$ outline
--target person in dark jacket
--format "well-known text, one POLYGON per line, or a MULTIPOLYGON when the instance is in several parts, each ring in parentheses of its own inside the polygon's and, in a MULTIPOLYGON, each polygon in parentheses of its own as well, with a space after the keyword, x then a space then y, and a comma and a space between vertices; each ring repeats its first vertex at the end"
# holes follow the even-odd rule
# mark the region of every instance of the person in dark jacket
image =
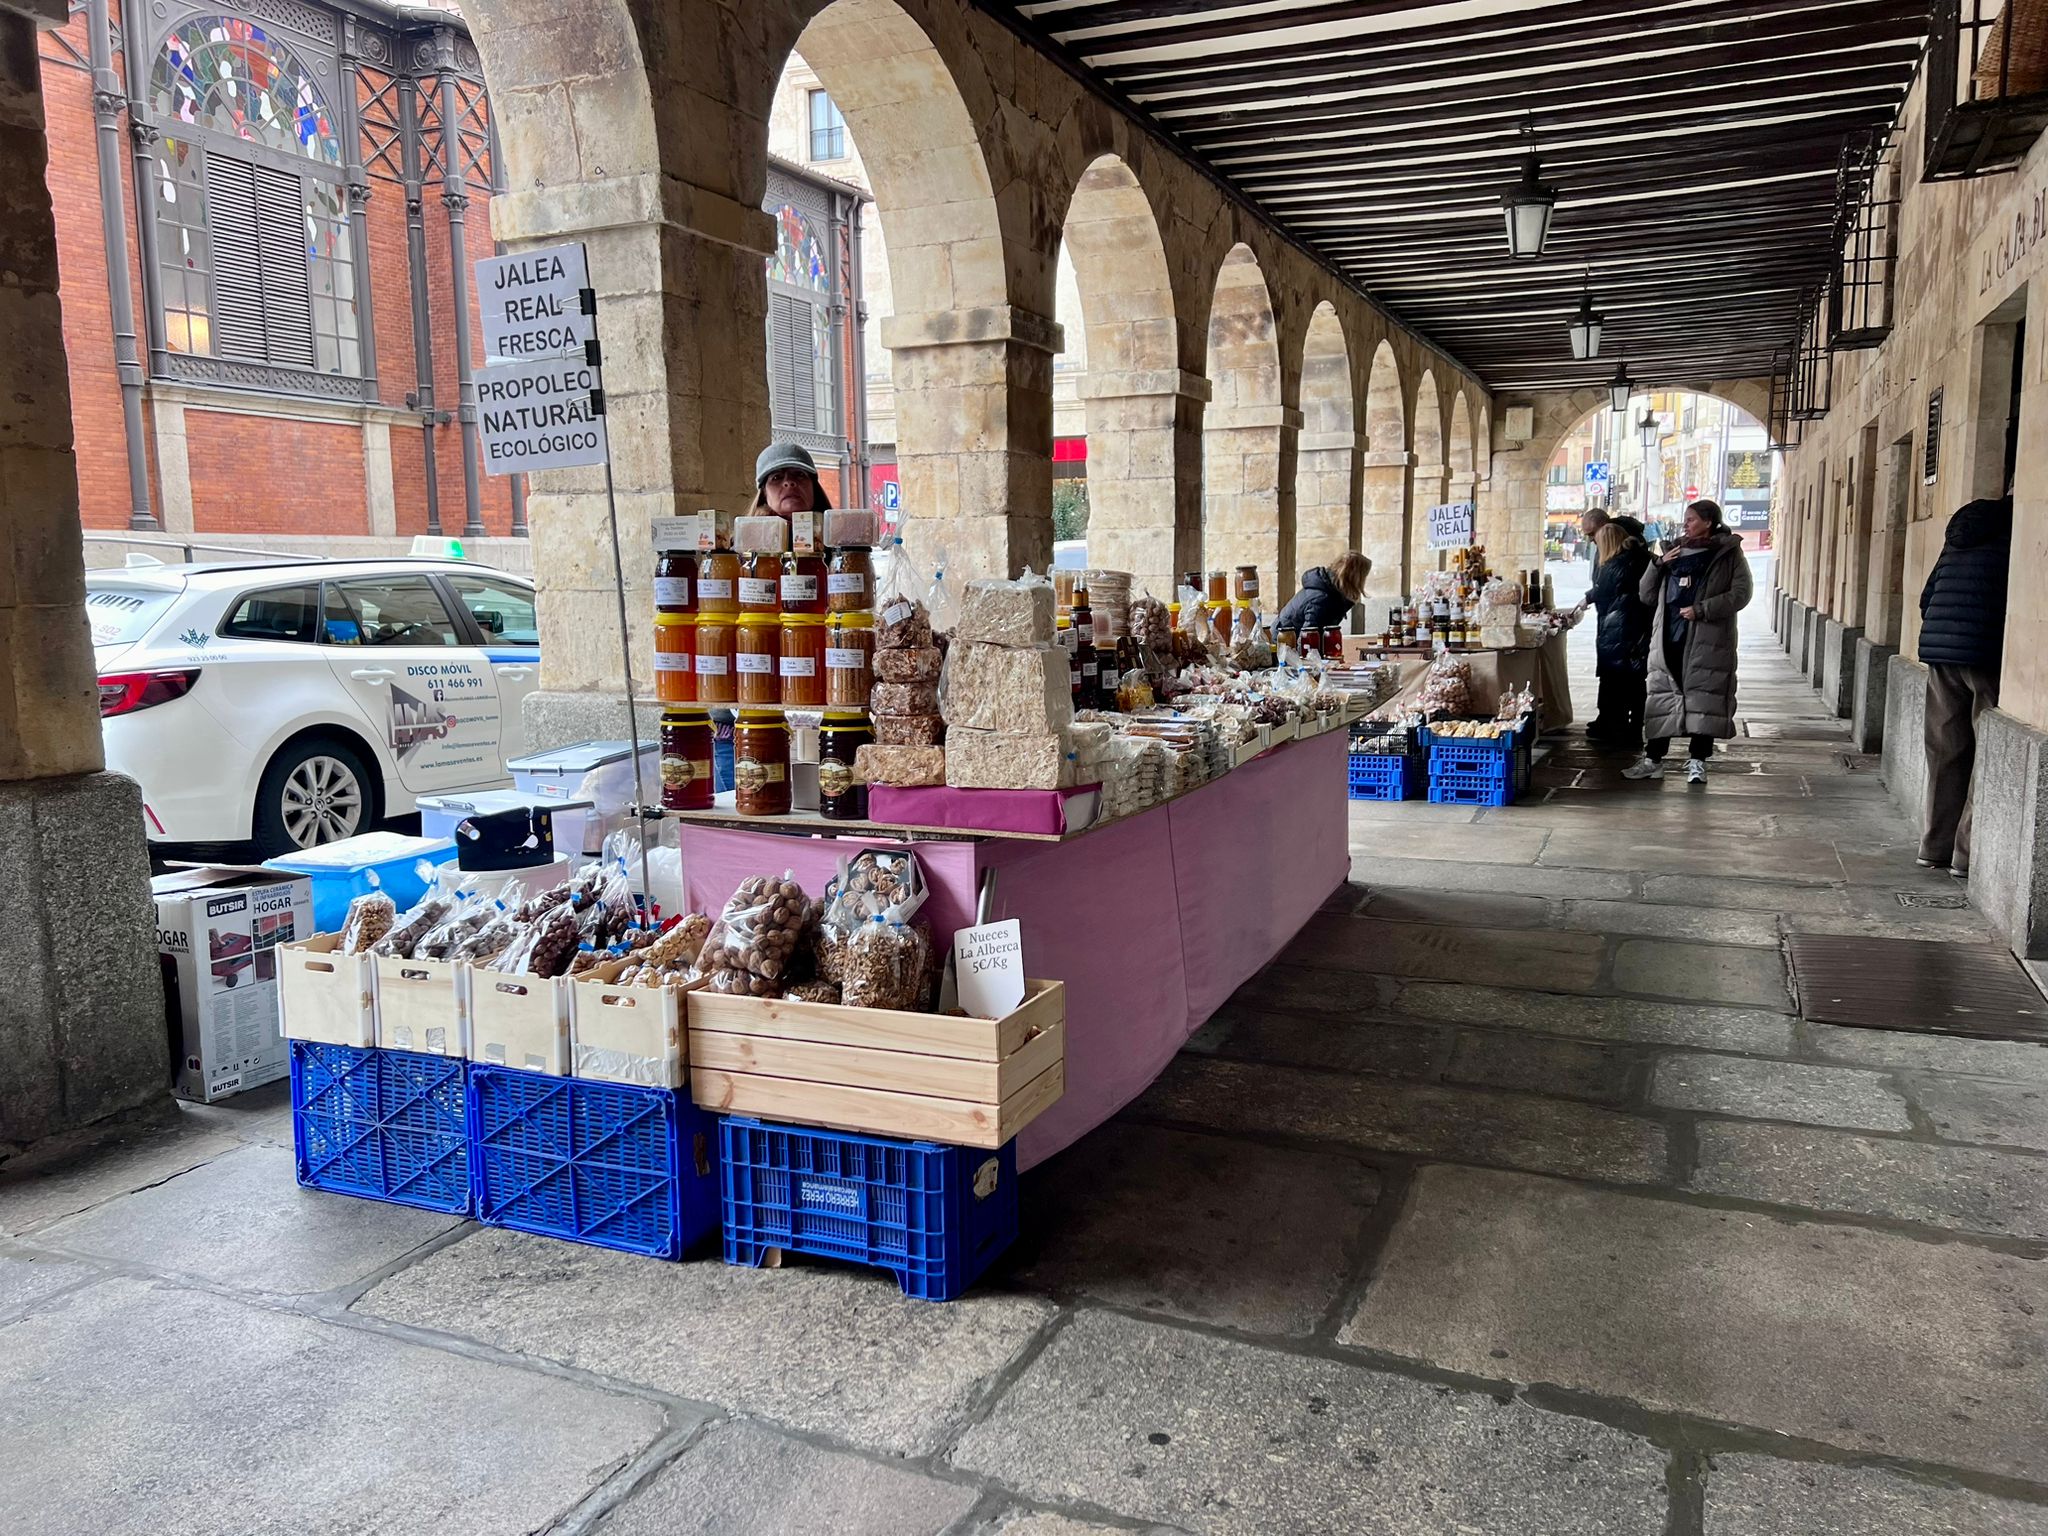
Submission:
POLYGON ((1737 614, 1749 604, 1754 589, 1741 538, 1727 529, 1720 504, 1704 497, 1685 506, 1685 536, 1647 565, 1637 591, 1640 601, 1654 609, 1652 635, 1659 642, 1650 648, 1644 716, 1644 756, 1622 774, 1631 780, 1662 778, 1664 760, 1674 736, 1689 736, 1688 783, 1704 784, 1715 741, 1736 735, 1737 614))
POLYGON ((1618 519, 1605 522, 1595 537, 1596 561, 1589 598, 1597 612, 1596 651, 1599 702, 1596 718, 1587 728, 1588 737, 1616 743, 1640 744, 1643 739, 1643 714, 1653 610, 1638 599, 1637 589, 1651 556, 1641 537, 1632 535, 1618 519))
POLYGON ((1275 625, 1275 632, 1307 629, 1318 630, 1346 625, 1352 608, 1360 601, 1372 568, 1371 559, 1353 550, 1328 567, 1317 567, 1302 573, 1301 588, 1282 610, 1275 625))
POLYGON ((1978 716, 1998 703, 2013 519, 2010 497, 1972 501, 1957 511, 1948 525, 1944 545, 1920 597, 1919 657, 1929 671, 1924 728, 1927 774, 1925 825, 1917 862, 1925 867, 1947 867, 1956 878, 1968 877, 1973 806, 1972 785, 1978 716))

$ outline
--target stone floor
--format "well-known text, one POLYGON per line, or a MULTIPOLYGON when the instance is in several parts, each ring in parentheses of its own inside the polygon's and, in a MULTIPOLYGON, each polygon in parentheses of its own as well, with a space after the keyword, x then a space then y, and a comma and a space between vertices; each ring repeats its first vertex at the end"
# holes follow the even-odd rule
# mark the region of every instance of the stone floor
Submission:
POLYGON ((1799 930, 1983 938, 1969 910, 1901 904, 1957 892, 1911 864, 1911 831, 1773 644, 1757 606, 1741 663, 1750 734, 1730 745, 1707 788, 1621 782, 1619 759, 1568 741, 1541 767, 1532 799, 1506 811, 1356 806, 1353 881, 1125 1115, 1026 1180, 1027 1237, 971 1299, 943 1307, 903 1301, 890 1279, 824 1265, 741 1272, 709 1260, 667 1266, 294 1189, 281 1092, 175 1112, 57 1170, 0 1184, 0 1506, 8 1535, 162 1533, 940 1533, 1542 1533, 1546 1536, 2041 1536, 2048 1514, 2048 1049, 1807 1026, 1791 1015, 1780 941, 1799 930))

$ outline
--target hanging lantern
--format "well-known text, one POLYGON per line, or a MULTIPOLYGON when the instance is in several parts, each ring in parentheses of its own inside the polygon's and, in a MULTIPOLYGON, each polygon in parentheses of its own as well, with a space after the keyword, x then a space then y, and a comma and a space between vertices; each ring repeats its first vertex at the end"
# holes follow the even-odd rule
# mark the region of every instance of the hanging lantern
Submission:
POLYGON ((1610 397, 1611 409, 1615 415, 1626 415, 1634 386, 1634 381, 1626 374, 1625 361, 1618 364, 1616 374, 1610 382, 1610 397))
POLYGON ((1580 310, 1570 323, 1569 332, 1572 354, 1575 360, 1590 360, 1598 356, 1604 317, 1593 310, 1589 289, 1582 297, 1580 310))
POLYGON ((1528 153, 1520 181, 1501 196, 1511 258, 1534 258, 1543 254, 1557 198, 1556 189, 1540 181, 1540 168, 1535 149, 1532 120, 1524 125, 1523 133, 1528 140, 1528 153))
POLYGON ((1638 423, 1642 444, 1646 454, 1657 450, 1660 444, 1662 433, 1661 425, 1655 413, 1646 406, 1643 414, 1638 423))

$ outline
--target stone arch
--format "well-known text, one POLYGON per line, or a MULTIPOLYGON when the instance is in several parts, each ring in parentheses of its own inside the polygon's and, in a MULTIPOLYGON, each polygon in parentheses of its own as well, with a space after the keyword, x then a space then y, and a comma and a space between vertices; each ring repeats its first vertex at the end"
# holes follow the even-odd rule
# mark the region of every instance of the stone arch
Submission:
POLYGON ((1283 524, 1280 472, 1283 430, 1292 414, 1283 405, 1277 326, 1271 294, 1259 262, 1247 245, 1233 245, 1219 266, 1209 318, 1206 373, 1213 394, 1203 424, 1203 557, 1210 570, 1244 564, 1258 568, 1262 592, 1292 591, 1295 530, 1283 524))
POLYGON ((1410 455, 1404 384, 1399 361, 1391 343, 1383 338, 1375 348, 1367 381, 1365 422, 1367 445, 1361 477, 1361 510, 1359 547, 1374 563, 1367 589, 1368 603, 1390 605, 1407 591, 1407 533, 1410 455))
POLYGON ((1451 407, 1446 463, 1453 500, 1469 494, 1474 476, 1473 425, 1467 397, 1462 387, 1454 395, 1451 407))
POLYGON ((1312 313, 1304 340, 1298 400, 1302 418, 1295 473, 1295 514, 1298 563, 1305 568, 1328 564, 1359 544, 1357 477, 1359 453, 1350 351, 1334 305, 1323 300, 1312 313))
POLYGON ((1448 468, 1444 412, 1434 371, 1425 367, 1417 383, 1412 441, 1414 459, 1409 534, 1410 563, 1408 577, 1411 592, 1420 582, 1422 573, 1439 567, 1439 553, 1428 548, 1428 509, 1445 501, 1448 468))
POLYGON ((1011 308, 1000 216, 990 170, 964 85, 984 96, 985 80, 964 81, 918 21, 898 0, 832 0, 814 14, 792 45, 827 88, 860 152, 884 236, 894 312, 879 327, 893 378, 906 550, 922 568, 932 565, 942 544, 952 567, 971 574, 1011 574, 1024 565, 1044 569, 1051 560, 1051 382, 1059 331, 1050 318, 1011 308), (1017 411, 1022 397, 1039 402, 1034 414, 1017 411))
POLYGON ((1167 595, 1183 560, 1198 558, 1196 544, 1177 535, 1174 441, 1178 417, 1201 407, 1183 391, 1178 366, 1177 325, 1170 272, 1160 231, 1147 195, 1129 166, 1112 152, 1090 162, 1074 186, 1063 225, 1063 250, 1075 272, 1085 350, 1085 370, 1079 382, 1088 439, 1090 565, 1131 571, 1140 588, 1167 595))
POLYGON ((1483 486, 1490 486, 1493 476, 1492 457, 1492 422, 1490 401, 1483 399, 1479 406, 1474 448, 1475 454, 1475 470, 1479 483, 1483 486))

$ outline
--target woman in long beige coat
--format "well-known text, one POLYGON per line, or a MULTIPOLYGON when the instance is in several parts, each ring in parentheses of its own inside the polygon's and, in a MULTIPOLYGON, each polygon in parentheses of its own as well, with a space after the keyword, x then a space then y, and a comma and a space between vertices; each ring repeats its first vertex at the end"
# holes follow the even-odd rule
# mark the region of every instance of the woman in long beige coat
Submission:
POLYGON ((1712 499, 1690 502, 1685 513, 1685 537, 1646 568, 1638 588, 1641 601, 1655 610, 1644 716, 1644 757, 1623 772, 1630 779, 1662 778, 1664 758, 1674 736, 1689 736, 1688 782, 1703 783, 1715 740, 1735 736, 1737 640, 1736 614, 1749 603, 1754 588, 1740 537, 1725 528, 1722 510, 1712 499))

